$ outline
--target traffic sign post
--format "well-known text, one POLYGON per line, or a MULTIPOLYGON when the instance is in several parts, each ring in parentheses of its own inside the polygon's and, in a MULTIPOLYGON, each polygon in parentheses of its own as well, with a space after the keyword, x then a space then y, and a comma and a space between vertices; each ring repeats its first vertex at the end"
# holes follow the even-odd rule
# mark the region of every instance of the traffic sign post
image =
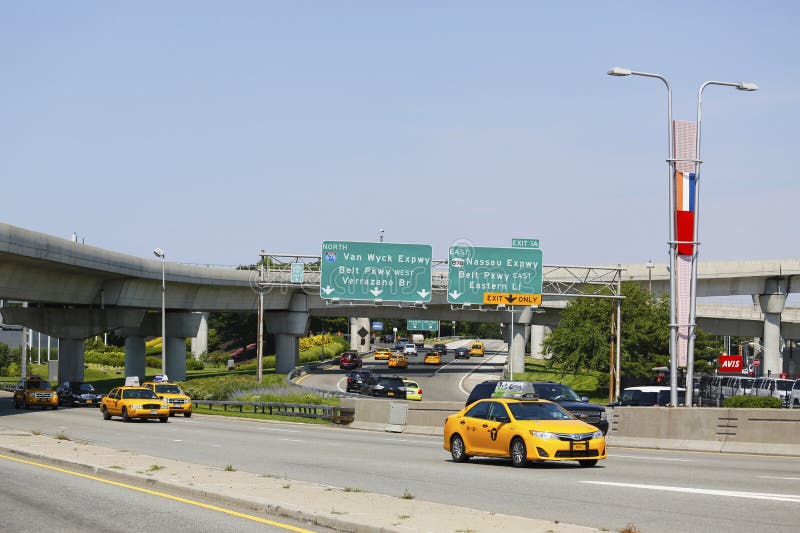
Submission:
POLYGON ((541 304, 542 281, 542 249, 529 247, 497 248, 462 246, 450 246, 449 254, 448 302, 454 304, 468 304, 481 305, 485 304, 522 305, 529 306, 541 304))
POLYGON ((432 250, 431 245, 335 241, 324 241, 322 247, 320 296, 324 299, 387 301, 398 302, 429 302, 431 298, 431 278, 432 250))
POLYGON ((439 320, 407 320, 407 331, 438 331, 439 325, 439 320))

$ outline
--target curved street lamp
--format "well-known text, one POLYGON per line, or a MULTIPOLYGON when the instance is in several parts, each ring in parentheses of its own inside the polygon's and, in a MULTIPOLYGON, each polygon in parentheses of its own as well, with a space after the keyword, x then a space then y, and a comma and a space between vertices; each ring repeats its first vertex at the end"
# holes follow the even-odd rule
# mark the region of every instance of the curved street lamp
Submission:
POLYGON ((161 287, 162 291, 162 304, 161 308, 162 328, 162 374, 166 374, 166 340, 165 331, 166 327, 165 312, 165 251, 161 248, 155 248, 153 252, 155 256, 161 258, 162 272, 162 283, 161 287))

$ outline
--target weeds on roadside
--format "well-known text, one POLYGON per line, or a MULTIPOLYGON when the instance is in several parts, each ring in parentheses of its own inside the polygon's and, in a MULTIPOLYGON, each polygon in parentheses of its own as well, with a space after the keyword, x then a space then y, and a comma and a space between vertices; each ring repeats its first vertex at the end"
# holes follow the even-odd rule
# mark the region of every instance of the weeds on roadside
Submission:
POLYGON ((641 533, 641 531, 637 526, 632 523, 628 523, 625 527, 619 530, 619 533, 641 533))
POLYGON ((59 432, 55 435, 54 439, 61 440, 70 441, 72 440, 70 436, 67 433, 63 432, 59 432))
POLYGON ((236 470, 235 469, 231 464, 227 464, 224 468, 224 471, 232 472, 236 470))
POLYGON ((400 497, 403 499, 415 499, 415 495, 412 493, 407 489, 405 489, 403 495, 400 497))

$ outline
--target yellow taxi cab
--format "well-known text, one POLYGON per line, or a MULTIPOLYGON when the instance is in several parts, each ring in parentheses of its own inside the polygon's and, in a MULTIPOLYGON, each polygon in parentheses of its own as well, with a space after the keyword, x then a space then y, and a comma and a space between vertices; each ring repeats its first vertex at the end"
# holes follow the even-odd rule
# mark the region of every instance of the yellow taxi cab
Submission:
POLYGON ((423 363, 427 365, 431 364, 434 365, 441 365, 441 355, 437 352, 430 352, 425 355, 423 363))
POLYGON ((120 416, 125 423, 134 418, 146 419, 155 418, 164 423, 168 422, 170 411, 169 402, 165 399, 161 399, 151 390, 145 387, 123 386, 112 389, 101 401, 100 409, 104 420, 109 420, 113 416, 120 416))
POLYGON ((401 353, 394 353, 390 355, 388 362, 388 367, 407 368, 408 364, 408 359, 406 355, 401 353))
POLYGON ((383 348, 381 349, 377 349, 374 354, 374 359, 377 360, 387 360, 390 358, 391 354, 391 350, 387 348, 383 348))
POLYGON ((480 341, 473 341, 470 346, 469 353, 470 356, 484 356, 484 352, 485 352, 483 343, 480 341))
POLYGON ((421 401, 422 399, 423 390, 419 386, 417 382, 412 381, 403 379, 406 390, 406 399, 409 400, 421 401))
POLYGON ((39 406, 45 409, 49 407, 54 410, 58 408, 58 395, 49 382, 38 376, 22 377, 18 382, 13 394, 13 402, 14 408, 18 409, 21 407, 28 409, 33 406, 39 406))
POLYGON ((165 376, 157 375, 153 382, 144 382, 142 386, 156 393, 159 399, 163 399, 168 401, 170 410, 170 416, 174 416, 177 413, 183 413, 184 417, 191 417, 192 411, 192 403, 191 398, 182 391, 178 385, 168 382, 165 376))
MULTIPOLYGON (((607 457, 606 442, 603 433, 595 427, 577 419, 558 404, 537 398, 531 385, 529 391, 518 383, 507 388, 505 397, 494 397, 477 401, 445 419, 443 448, 451 453, 454 462, 466 462, 473 456, 510 458, 514 467, 524 467, 531 461, 576 461, 583 467, 594 467, 598 461, 607 457)), ((498 384, 502 391, 504 382, 498 384)))

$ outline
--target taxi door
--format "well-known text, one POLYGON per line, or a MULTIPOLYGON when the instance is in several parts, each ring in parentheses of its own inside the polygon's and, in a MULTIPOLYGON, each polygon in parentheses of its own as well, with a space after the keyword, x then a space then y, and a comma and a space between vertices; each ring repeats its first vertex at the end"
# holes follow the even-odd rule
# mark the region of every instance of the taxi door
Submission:
POLYGON ((108 412, 113 415, 121 415, 121 410, 119 407, 119 402, 121 394, 121 391, 118 389, 109 394, 107 405, 108 412))
POLYGON ((484 454, 486 426, 488 422, 488 414, 491 402, 483 401, 477 402, 464 414, 459 423, 459 428, 457 429, 464 439, 466 450, 468 454, 479 455, 484 454))
POLYGON ((474 449, 477 454, 488 455, 507 455, 507 447, 501 445, 502 441, 498 442, 499 432, 504 422, 496 420, 496 416, 507 416, 504 406, 500 402, 491 401, 485 402, 488 406, 488 409, 483 419, 476 421, 476 430, 474 433, 474 449))

